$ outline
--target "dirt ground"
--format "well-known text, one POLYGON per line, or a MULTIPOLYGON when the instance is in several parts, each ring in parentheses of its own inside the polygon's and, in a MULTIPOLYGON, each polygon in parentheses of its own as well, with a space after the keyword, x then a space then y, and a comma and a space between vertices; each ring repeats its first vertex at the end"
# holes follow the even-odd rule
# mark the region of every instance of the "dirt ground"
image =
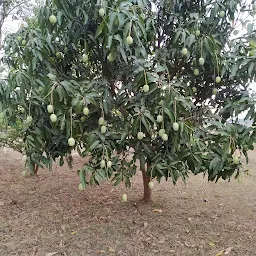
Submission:
POLYGON ((235 179, 231 182, 221 181, 217 184, 208 182, 203 176, 191 177, 186 185, 181 182, 176 186, 172 185, 171 181, 156 184, 153 193, 153 202, 146 204, 141 201, 142 193, 142 182, 140 172, 133 180, 133 185, 131 189, 126 189, 122 186, 114 187, 106 182, 97 187, 90 187, 81 193, 78 189, 79 179, 75 169, 80 167, 84 161, 76 155, 73 170, 69 170, 68 167, 59 167, 55 166, 53 171, 40 170, 38 177, 24 178, 21 174, 22 170, 21 155, 8 148, 6 153, 0 148, 0 256, 7 256, 15 255, 22 256, 83 256, 106 255, 133 256, 169 255, 178 256, 214 256, 218 255, 241 256, 256 256, 256 152, 250 152, 250 175, 246 176, 239 182, 235 179), (128 194, 128 203, 123 203, 120 199, 123 193, 128 194))

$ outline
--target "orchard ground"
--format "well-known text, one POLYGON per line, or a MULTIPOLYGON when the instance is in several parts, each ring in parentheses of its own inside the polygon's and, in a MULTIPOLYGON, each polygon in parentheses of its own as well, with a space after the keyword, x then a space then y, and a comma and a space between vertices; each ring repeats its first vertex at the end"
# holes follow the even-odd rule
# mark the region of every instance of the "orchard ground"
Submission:
POLYGON ((0 256, 15 255, 24 256, 50 256, 54 255, 79 256, 107 255, 132 256, 170 255, 177 256, 214 256, 226 248, 226 252, 218 255, 247 256, 256 256, 256 151, 250 153, 250 175, 243 177, 242 181, 232 180, 232 182, 221 181, 217 184, 208 182, 202 175, 190 178, 185 186, 181 181, 174 187, 170 181, 159 184, 155 183, 153 195, 153 202, 146 204, 139 200, 143 193, 142 180, 140 171, 134 178, 131 190, 123 187, 114 187, 106 181, 99 186, 86 188, 83 192, 78 191, 79 178, 75 170, 83 164, 85 160, 75 156, 74 161, 74 167, 71 171, 67 166, 61 168, 55 165, 51 173, 45 170, 39 170, 39 177, 23 178, 21 174, 23 168, 21 162, 21 155, 8 148, 5 155, 4 150, 0 148, 0 256), (127 194, 128 202, 124 203, 120 200, 123 193, 127 194))

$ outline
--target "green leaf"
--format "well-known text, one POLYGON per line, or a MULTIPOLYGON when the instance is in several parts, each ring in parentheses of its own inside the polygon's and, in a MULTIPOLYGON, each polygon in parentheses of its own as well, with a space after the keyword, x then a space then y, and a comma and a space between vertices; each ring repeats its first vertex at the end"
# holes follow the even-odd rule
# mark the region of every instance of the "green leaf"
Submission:
POLYGON ((180 36, 181 32, 182 31, 178 30, 175 35, 173 42, 175 44, 176 44, 180 36))
POLYGON ((172 123, 175 121, 174 114, 170 109, 166 108, 164 108, 164 113, 167 114, 167 115, 172 123))
POLYGON ((139 26, 142 33, 144 39, 148 38, 147 37, 146 30, 143 23, 140 21, 142 20, 138 20, 137 22, 136 20, 136 24, 139 26))
POLYGON ((105 21, 102 21, 102 22, 98 27, 96 31, 96 37, 98 37, 103 31, 105 27, 105 21))
POLYGON ((99 143, 100 145, 100 140, 98 140, 94 141, 89 147, 88 150, 89 152, 93 151, 97 146, 98 148, 99 143))
POLYGON ((153 154, 153 151, 150 150, 148 146, 144 143, 142 141, 142 145, 145 150, 146 154, 151 155, 153 154))
POLYGON ((63 156, 61 156, 59 161, 59 165, 62 166, 64 165, 64 160, 63 156))
POLYGON ((167 67, 166 67, 159 65, 158 65, 155 71, 156 72, 162 72, 167 70, 167 67))
POLYGON ((181 33, 181 42, 182 44, 185 43, 186 39, 186 33, 187 32, 183 31, 181 33))
POLYGON ((119 50, 120 52, 122 57, 125 62, 126 64, 127 62, 127 57, 125 52, 123 48, 121 46, 119 50))
POLYGON ((105 169, 100 169, 99 171, 95 173, 94 178, 97 184, 99 185, 100 182, 107 179, 106 172, 105 174, 105 169))
POLYGON ((146 120, 144 116, 142 116, 141 120, 148 133, 150 133, 151 130, 150 129, 148 121, 146 120))
POLYGON ((126 23, 123 31, 123 40, 125 41, 127 36, 129 35, 130 28, 131 22, 130 21, 126 23))
POLYGON ((189 39, 188 46, 191 47, 191 45, 195 42, 195 38, 196 38, 194 34, 190 34, 189 39))
POLYGON ((63 81, 61 81, 60 84, 64 87, 67 92, 69 92, 73 93, 72 86, 73 85, 69 82, 65 80, 63 81))
POLYGON ((114 36, 110 35, 108 37, 107 49, 110 49, 112 46, 113 37, 114 36))
POLYGON ((120 144, 125 140, 128 134, 127 132, 123 132, 121 135, 121 137, 119 143, 120 144))
POLYGON ((54 48, 52 44, 52 35, 49 34, 46 38, 46 41, 48 45, 52 52, 53 51, 54 53, 54 48))
POLYGON ((134 117, 134 119, 132 127, 132 132, 133 134, 137 134, 137 132, 139 128, 139 118, 138 117, 134 117))
POLYGON ((254 62, 251 62, 248 68, 248 73, 250 77, 254 68, 255 64, 254 62))
POLYGON ((36 68, 37 61, 36 57, 33 57, 32 60, 32 70, 34 71, 36 68))
POLYGON ((238 70, 238 66, 234 64, 231 69, 231 77, 237 76, 236 75, 238 70))
POLYGON ((86 187, 86 183, 84 170, 80 170, 79 173, 80 180, 84 189, 86 187))
POLYGON ((62 131, 64 131, 66 123, 66 117, 64 114, 61 120, 61 124, 60 129, 62 131))
POLYGON ((113 31, 113 27, 115 20, 117 17, 117 13, 115 12, 110 12, 109 17, 109 21, 108 26, 109 32, 112 32, 113 31))
POLYGON ((218 163, 220 162, 220 158, 218 157, 214 157, 210 163, 209 167, 211 171, 212 170, 216 170, 217 168, 218 163))
POLYGON ((151 114, 150 112, 146 111, 144 112, 144 116, 145 116, 154 124, 155 123, 155 119, 154 118, 151 114))
POLYGON ((33 137, 31 135, 27 135, 26 139, 27 137, 27 140, 29 140, 33 142, 35 141, 33 137))
POLYGON ((253 30, 253 28, 254 24, 252 23, 248 23, 247 26, 247 31, 249 35, 252 34, 253 30))

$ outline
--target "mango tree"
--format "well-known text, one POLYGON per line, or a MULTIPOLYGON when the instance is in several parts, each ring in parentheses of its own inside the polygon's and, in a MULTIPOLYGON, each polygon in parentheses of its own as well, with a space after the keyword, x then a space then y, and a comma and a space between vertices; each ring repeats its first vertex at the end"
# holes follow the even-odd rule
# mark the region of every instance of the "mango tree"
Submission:
POLYGON ((0 2, 0 51, 2 47, 2 43, 4 36, 8 31, 9 27, 4 25, 6 21, 17 20, 22 20, 27 16, 32 13, 32 10, 35 6, 38 1, 22 0, 5 0, 0 2))
MULTIPOLYGON (((131 186, 131 179, 139 168, 142 172, 144 188, 144 199, 150 199, 153 180, 170 179, 175 185, 179 178, 186 180, 190 174, 205 173, 210 181, 229 179, 234 173, 236 178, 244 171, 239 158, 243 154, 248 162, 247 151, 252 149, 256 138, 255 123, 255 97, 248 87, 251 82, 255 80, 256 62, 255 52, 256 44, 251 38, 255 37, 254 16, 256 6, 245 1, 229 0, 208 1, 164 1, 136 0, 130 1, 102 0, 48 1, 41 8, 36 17, 28 21, 28 25, 8 37, 5 42, 5 56, 2 61, 11 67, 7 82, 1 84, 1 117, 9 126, 21 121, 24 127, 20 134, 24 141, 25 161, 31 172, 35 171, 35 165, 51 169, 52 162, 58 160, 62 166, 66 158, 70 164, 72 150, 77 150, 82 157, 88 157, 89 161, 78 171, 81 181, 78 187, 82 190, 89 184, 98 184, 104 180, 111 180, 116 186, 123 181, 127 187, 131 186), (241 115, 253 125, 247 126, 238 121, 241 115), (234 155, 237 150, 241 155, 234 155)), ((123 200, 127 201, 127 196, 123 194, 123 200)))

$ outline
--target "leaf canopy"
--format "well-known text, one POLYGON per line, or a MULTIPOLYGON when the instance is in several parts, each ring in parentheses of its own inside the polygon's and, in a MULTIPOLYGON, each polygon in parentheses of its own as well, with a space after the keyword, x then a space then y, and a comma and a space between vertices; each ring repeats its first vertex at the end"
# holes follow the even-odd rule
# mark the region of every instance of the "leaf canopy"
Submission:
POLYGON ((254 18, 255 6, 243 1, 230 0, 226 1, 150 1, 146 0, 120 1, 75 0, 71 1, 56 0, 47 2, 41 8, 37 16, 29 21, 27 25, 5 39, 5 55, 2 62, 10 66, 8 81, 1 81, 0 93, 1 103, 0 108, 8 125, 12 125, 19 121, 23 122, 22 134, 29 163, 51 168, 52 160, 60 159, 60 166, 64 162, 63 157, 71 154, 72 149, 76 149, 82 157, 89 156, 91 160, 78 172, 84 188, 86 184, 99 184, 102 180, 111 179, 115 185, 123 181, 130 187, 130 179, 136 172, 136 160, 149 164, 148 175, 158 180, 171 178, 174 184, 181 178, 185 180, 190 172, 194 174, 203 173, 207 174, 209 180, 228 179, 235 172, 241 171, 241 165, 234 163, 233 159, 236 148, 247 157, 247 151, 253 148, 256 136, 255 125, 255 94, 247 88, 251 82, 255 81, 256 61, 255 53, 256 43, 251 38, 255 37, 254 18), (54 124, 50 120, 46 105, 53 105, 57 120, 54 124), (247 126, 238 122, 240 114, 247 113, 245 120, 252 121, 252 126, 247 126), (72 136, 76 141, 75 147, 69 147, 68 140, 72 136), (102 160, 112 162, 111 168, 102 165, 102 160), (52 24, 49 19, 54 14, 58 22, 52 24), (243 35, 239 32, 237 26, 244 26, 243 35), (173 123, 178 123, 178 131, 173 130, 173 123), (157 115, 162 115, 163 121, 157 122, 157 115), (84 114, 83 108, 89 108, 89 113, 84 114), (105 120, 99 125, 98 121, 101 116, 105 120), (32 122, 27 122, 27 116, 32 116, 32 122), (199 57, 204 59, 203 65, 199 63, 199 57), (90 178, 86 180, 85 173, 90 173, 90 178), (247 14, 251 19, 241 20, 247 14), (225 12, 224 17, 220 17, 221 10, 225 12), (138 132, 143 132, 143 138, 139 137, 138 132), (21 107, 25 109, 25 113, 20 112, 21 107), (105 12, 98 12, 102 7, 105 12), (127 37, 132 36, 132 43, 127 37))

